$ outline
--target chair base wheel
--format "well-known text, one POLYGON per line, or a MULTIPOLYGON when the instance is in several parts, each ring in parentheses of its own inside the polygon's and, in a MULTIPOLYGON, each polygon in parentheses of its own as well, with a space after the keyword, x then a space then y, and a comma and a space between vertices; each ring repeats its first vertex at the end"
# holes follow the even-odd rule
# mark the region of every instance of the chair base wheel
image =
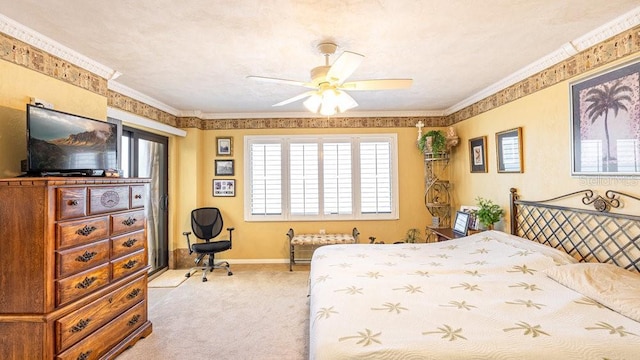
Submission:
POLYGON ((185 277, 189 278, 191 275, 190 271, 189 273, 187 273, 186 272, 185 277))
POLYGON ((207 282, 208 281, 207 278, 203 278, 202 281, 203 282, 207 282))
POLYGON ((232 276, 233 274, 230 270, 228 273, 228 276, 232 276))

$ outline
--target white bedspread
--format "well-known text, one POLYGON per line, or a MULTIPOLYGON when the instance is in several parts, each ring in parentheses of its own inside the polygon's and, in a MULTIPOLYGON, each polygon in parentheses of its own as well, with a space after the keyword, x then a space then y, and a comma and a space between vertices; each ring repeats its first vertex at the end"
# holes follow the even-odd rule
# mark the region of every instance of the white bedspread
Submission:
POLYGON ((440 243, 380 245, 331 245, 319 248, 313 256, 310 275, 310 359, 615 359, 640 359, 640 323, 613 311, 547 277, 541 270, 553 266, 575 262, 571 257, 554 249, 500 232, 491 231, 440 243))

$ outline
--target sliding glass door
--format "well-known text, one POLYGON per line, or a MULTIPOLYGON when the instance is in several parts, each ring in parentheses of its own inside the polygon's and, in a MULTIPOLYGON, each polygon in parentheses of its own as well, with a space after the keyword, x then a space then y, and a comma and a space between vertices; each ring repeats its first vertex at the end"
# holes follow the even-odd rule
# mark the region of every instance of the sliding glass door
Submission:
POLYGON ((121 167, 125 177, 151 178, 150 193, 148 200, 147 227, 150 273, 154 273, 168 267, 168 184, 168 138, 132 128, 124 127, 122 134, 122 146, 121 167))

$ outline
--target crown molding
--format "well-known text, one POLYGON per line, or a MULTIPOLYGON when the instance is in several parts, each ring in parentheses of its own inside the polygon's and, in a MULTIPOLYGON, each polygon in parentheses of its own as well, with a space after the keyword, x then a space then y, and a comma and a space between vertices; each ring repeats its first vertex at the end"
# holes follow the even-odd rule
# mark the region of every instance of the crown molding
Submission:
POLYGON ((563 45, 557 50, 519 70, 512 74, 454 105, 444 111, 447 116, 465 108, 494 94, 504 89, 557 64, 605 40, 634 27, 640 24, 640 7, 639 7, 627 13, 580 37, 563 45))
POLYGON ((607 23, 600 27, 572 41, 573 44, 579 52, 583 51, 605 40, 634 27, 640 24, 640 6, 607 23))
POLYGON ((121 94, 142 102, 148 105, 168 113, 175 116, 185 116, 181 114, 184 113, 183 112, 168 105, 156 99, 146 95, 138 91, 124 85, 111 79, 108 83, 108 89, 121 94))
POLYGON ((0 13, 0 31, 25 43, 42 50, 61 59, 87 70, 106 79, 110 79, 121 74, 116 71, 77 52, 9 18, 0 13))

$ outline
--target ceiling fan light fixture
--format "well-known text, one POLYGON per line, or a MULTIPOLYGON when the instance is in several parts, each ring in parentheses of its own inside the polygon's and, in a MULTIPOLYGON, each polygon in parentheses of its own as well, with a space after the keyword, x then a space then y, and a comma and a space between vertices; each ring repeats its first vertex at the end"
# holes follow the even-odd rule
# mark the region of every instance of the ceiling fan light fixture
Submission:
POLYGON ((340 112, 341 113, 358 106, 357 102, 347 93, 342 91, 336 90, 338 94, 337 99, 337 104, 338 112, 340 112))
POLYGON ((322 105, 322 98, 320 94, 318 93, 314 93, 316 94, 311 95, 308 99, 303 102, 303 105, 311 112, 315 113, 319 113, 321 105, 322 105))

